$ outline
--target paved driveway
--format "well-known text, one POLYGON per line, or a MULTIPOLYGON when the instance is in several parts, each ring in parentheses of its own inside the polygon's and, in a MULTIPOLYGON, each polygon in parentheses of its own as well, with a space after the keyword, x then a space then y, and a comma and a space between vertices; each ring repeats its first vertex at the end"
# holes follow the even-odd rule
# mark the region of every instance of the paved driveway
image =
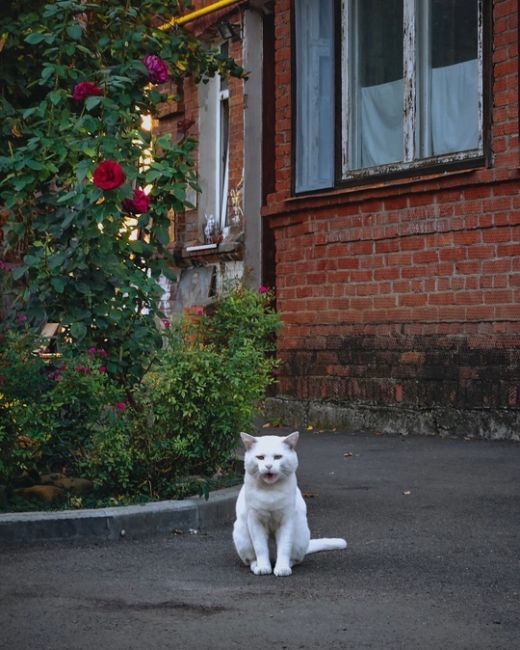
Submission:
POLYGON ((97 543, 50 543, 38 546, 4 548, 0 552, 0 648, 7 650, 115 650, 303 648, 498 650, 515 650, 520 644, 520 444, 415 438, 353 436, 337 433, 305 433, 300 443, 300 485, 307 496, 313 536, 345 536, 349 542, 348 550, 310 556, 289 578, 254 577, 236 559, 230 540, 230 524, 202 534, 97 543))

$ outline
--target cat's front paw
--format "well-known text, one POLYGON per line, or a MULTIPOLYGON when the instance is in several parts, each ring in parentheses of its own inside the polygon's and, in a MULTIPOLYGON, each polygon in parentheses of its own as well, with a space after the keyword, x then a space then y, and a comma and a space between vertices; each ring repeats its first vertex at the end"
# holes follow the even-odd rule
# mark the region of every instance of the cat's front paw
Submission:
POLYGON ((259 563, 255 561, 251 563, 251 571, 256 575, 267 575, 272 573, 272 568, 270 564, 259 563))
POLYGON ((290 576, 292 574, 292 570, 289 566, 283 565, 276 565, 274 571, 275 576, 282 577, 286 576, 290 576))

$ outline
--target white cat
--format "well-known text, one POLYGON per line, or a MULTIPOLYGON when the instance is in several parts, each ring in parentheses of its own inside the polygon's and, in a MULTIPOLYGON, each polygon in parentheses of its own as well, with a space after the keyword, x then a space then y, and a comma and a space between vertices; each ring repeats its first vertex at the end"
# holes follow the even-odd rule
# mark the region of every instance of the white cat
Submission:
POLYGON ((271 574, 272 568, 269 553, 269 539, 274 536, 277 552, 274 573, 277 577, 291 575, 293 565, 302 561, 306 554, 326 550, 344 549, 348 545, 344 539, 334 538, 310 539, 310 532, 307 521, 306 504, 298 487, 295 472, 299 463, 295 449, 300 434, 296 431, 286 437, 270 436, 254 437, 246 433, 240 433, 246 450, 244 461, 245 469, 245 479, 236 503, 236 518, 233 531, 233 539, 238 555, 255 575, 271 574))

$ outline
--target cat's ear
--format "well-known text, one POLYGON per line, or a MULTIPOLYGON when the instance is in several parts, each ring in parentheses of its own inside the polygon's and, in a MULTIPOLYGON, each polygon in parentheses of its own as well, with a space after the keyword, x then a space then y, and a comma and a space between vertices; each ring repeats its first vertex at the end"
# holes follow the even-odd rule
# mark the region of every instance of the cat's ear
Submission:
POLYGON ((240 436, 241 438, 243 443, 246 450, 250 450, 253 445, 257 442, 257 439, 249 434, 242 432, 241 431, 240 436))
POLYGON ((290 449, 294 449, 295 448, 299 438, 299 433, 300 432, 296 431, 284 438, 283 442, 287 445, 288 445, 290 449))

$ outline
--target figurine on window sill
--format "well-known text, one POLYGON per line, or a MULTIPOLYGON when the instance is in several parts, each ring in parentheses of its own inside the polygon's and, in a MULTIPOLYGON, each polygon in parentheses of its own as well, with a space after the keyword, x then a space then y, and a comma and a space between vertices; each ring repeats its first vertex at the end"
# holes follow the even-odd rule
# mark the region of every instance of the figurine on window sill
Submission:
POLYGON ((215 243, 213 239, 215 232, 215 222, 214 217, 211 213, 208 217, 207 213, 205 216, 206 222, 204 229, 204 243, 207 244, 215 243))

